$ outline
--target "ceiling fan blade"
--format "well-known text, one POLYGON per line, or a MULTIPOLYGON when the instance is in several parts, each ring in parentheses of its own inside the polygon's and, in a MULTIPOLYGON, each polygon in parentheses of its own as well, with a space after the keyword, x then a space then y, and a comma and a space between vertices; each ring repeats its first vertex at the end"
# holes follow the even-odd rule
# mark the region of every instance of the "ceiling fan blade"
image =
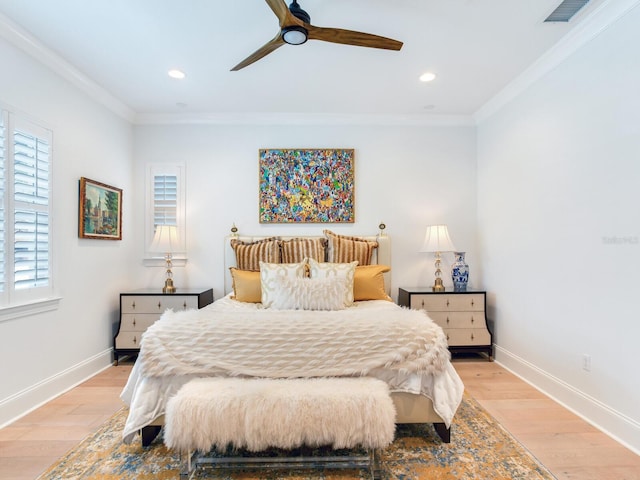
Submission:
POLYGON ((298 25, 303 26, 303 22, 297 18, 291 13, 284 0, 266 0, 266 2, 277 17, 281 28, 294 25, 298 25))
POLYGON ((285 43, 282 39, 280 31, 279 33, 270 41, 257 50, 248 57, 242 61, 237 65, 230 70, 232 71, 236 71, 241 69, 259 60, 274 51, 285 43))
POLYGON ((304 27, 308 30, 308 38, 312 39, 325 41, 335 43, 382 49, 396 50, 400 50, 403 45, 403 42, 377 35, 336 28, 318 27, 304 23, 304 27))

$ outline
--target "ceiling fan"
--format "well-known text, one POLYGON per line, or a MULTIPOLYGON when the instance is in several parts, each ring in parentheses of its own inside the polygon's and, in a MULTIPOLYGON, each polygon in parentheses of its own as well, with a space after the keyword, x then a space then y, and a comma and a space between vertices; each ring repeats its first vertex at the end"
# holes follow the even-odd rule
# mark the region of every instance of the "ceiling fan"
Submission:
POLYGON ((261 59, 284 44, 299 45, 310 39, 357 46, 395 50, 400 50, 403 44, 402 42, 381 36, 336 28, 318 27, 310 24, 310 15, 299 6, 297 0, 293 0, 288 8, 284 0, 265 0, 279 20, 280 30, 275 37, 237 65, 230 70, 235 71, 239 70, 261 59))

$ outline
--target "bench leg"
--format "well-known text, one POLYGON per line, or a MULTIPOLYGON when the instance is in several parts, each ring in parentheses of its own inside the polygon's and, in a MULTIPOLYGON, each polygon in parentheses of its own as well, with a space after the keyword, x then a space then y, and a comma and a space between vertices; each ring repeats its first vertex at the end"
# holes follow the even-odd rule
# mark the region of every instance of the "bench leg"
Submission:
POLYGON ((370 468, 371 474, 371 480, 382 480, 382 470, 380 466, 378 451, 377 450, 373 450, 370 455, 370 460, 371 464, 370 468))
POLYGON ((444 443, 450 443, 450 428, 447 428, 445 424, 443 423, 433 423, 433 425, 437 433, 444 443))
POLYGON ((196 453, 191 451, 189 451, 180 453, 181 464, 180 473, 180 480, 192 479, 191 478, 195 472, 195 468, 196 466, 193 460, 196 453))

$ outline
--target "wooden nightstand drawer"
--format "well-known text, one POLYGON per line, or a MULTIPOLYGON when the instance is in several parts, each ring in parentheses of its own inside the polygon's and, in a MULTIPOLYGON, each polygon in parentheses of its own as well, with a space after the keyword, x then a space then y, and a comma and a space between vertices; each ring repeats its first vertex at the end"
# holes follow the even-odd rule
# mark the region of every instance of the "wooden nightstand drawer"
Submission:
POLYGON ((426 310, 430 312, 435 311, 477 311, 484 312, 485 308, 484 301, 484 295, 480 294, 456 295, 449 295, 445 293, 439 295, 427 294, 419 294, 411 295, 411 308, 426 310))
POLYGON ((449 345, 460 346, 477 346, 490 344, 491 340, 489 332, 485 329, 445 329, 445 332, 449 345))
POLYGON ((122 314, 120 327, 121 331, 138 332, 143 332, 157 320, 160 318, 160 314, 147 314, 139 313, 135 314, 128 313, 122 314))
POLYGON ((434 311, 428 312, 428 316, 444 329, 473 328, 483 328, 485 324, 483 312, 443 312, 434 311))
POLYGON ((143 332, 127 331, 121 331, 118 335, 115 340, 115 349, 139 349, 140 340, 143 332))
POLYGON ((172 296, 167 295, 163 296, 127 296, 122 302, 122 313, 162 313, 168 309, 173 309, 174 311, 190 309, 198 309, 198 298, 194 296, 183 296, 176 293, 172 296))

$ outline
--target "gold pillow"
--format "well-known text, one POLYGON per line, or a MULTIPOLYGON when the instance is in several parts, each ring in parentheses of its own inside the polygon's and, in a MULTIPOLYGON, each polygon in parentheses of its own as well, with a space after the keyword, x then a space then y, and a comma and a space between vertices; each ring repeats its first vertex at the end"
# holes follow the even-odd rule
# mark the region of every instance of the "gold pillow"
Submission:
POLYGON ((260 271, 259 262, 262 261, 268 263, 280 263, 280 253, 279 242, 275 237, 271 237, 253 242, 245 242, 235 239, 231 239, 230 244, 236 255, 236 267, 241 270, 260 271))
POLYGON ((331 263, 349 263, 355 261, 361 266, 370 265, 373 252, 378 246, 377 242, 367 240, 357 237, 338 235, 328 230, 322 231, 328 237, 328 257, 327 261, 331 263))
POLYGON ((231 298, 240 302, 255 303, 261 303, 261 289, 260 272, 243 270, 231 267, 230 269, 234 294, 231 298))
POLYGON ((323 238, 292 238, 294 239, 280 241, 281 253, 281 263, 296 263, 303 262, 305 258, 312 258, 319 262, 324 262, 327 240, 323 238))
POLYGON ((357 266, 355 270, 353 291, 354 295, 354 301, 377 300, 382 300, 393 301, 387 294, 385 289, 384 276, 383 274, 390 271, 390 267, 385 265, 369 265, 367 266, 357 266))

